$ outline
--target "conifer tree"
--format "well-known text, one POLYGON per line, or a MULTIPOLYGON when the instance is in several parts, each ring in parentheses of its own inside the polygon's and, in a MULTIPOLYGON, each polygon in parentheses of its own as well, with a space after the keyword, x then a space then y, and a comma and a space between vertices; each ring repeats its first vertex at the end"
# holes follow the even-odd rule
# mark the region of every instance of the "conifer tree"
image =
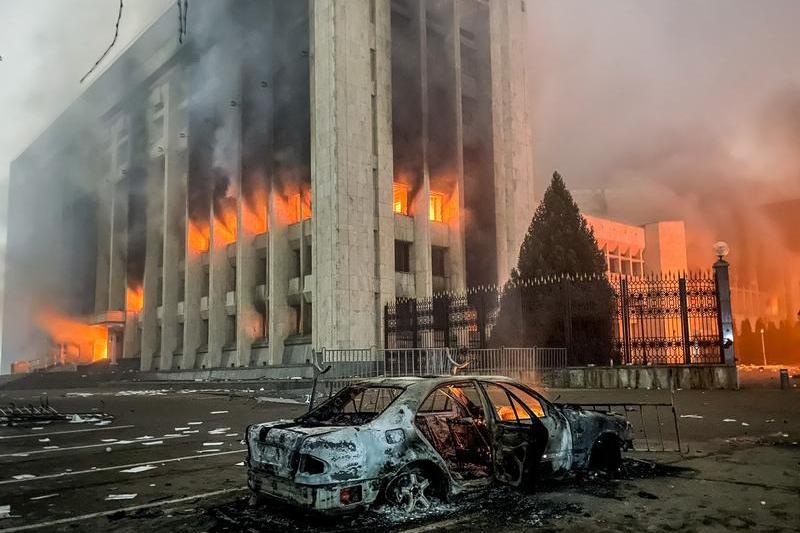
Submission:
POLYGON ((497 322, 492 334, 492 345, 519 346, 568 347, 569 364, 608 363, 611 356, 611 330, 613 291, 605 276, 606 262, 591 229, 583 217, 559 173, 555 172, 539 206, 536 210, 520 250, 519 259, 502 294, 497 322))

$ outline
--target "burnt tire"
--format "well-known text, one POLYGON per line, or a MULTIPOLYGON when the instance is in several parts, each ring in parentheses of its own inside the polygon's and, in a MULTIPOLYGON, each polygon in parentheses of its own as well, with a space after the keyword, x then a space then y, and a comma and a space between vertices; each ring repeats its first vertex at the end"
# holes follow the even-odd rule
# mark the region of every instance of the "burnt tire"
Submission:
POLYGON ((404 468, 393 477, 387 484, 384 490, 384 498, 388 503, 401 508, 406 512, 425 511, 431 508, 435 500, 439 498, 439 481, 433 470, 419 465, 411 465, 404 468))
POLYGON ((602 436, 594 444, 591 452, 589 468, 593 470, 599 470, 611 474, 615 474, 620 470, 622 463, 622 442, 617 438, 613 436, 602 436))

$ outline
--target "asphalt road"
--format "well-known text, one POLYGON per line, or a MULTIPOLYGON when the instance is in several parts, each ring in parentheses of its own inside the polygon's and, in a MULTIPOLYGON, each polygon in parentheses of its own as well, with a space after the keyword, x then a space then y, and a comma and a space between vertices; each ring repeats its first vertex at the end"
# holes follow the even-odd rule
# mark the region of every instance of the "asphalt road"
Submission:
MULTIPOLYGON (((525 529, 655 531, 684 530, 797 530, 800 517, 800 391, 755 390, 732 392, 679 391, 675 396, 679 414, 692 416, 679 419, 684 454, 666 453, 636 455, 656 463, 629 461, 623 474, 614 479, 578 478, 549 482, 530 496, 501 488, 437 506, 432 512, 409 517, 387 508, 336 521, 313 519, 291 509, 249 507, 245 487, 243 431, 248 423, 296 416, 305 410, 304 405, 283 402, 277 393, 253 393, 268 400, 258 401, 239 391, 233 397, 221 391, 175 391, 158 393, 101 388, 82 391, 49 391, 50 403, 63 412, 104 411, 115 415, 112 424, 62 422, 30 427, 0 428, 0 507, 10 505, 10 518, 0 518, 0 531, 277 531, 383 530, 518 531, 525 529)), ((664 392, 622 391, 549 391, 561 401, 633 402, 670 400, 664 392)), ((0 392, 0 405, 38 403, 39 391, 0 392)))

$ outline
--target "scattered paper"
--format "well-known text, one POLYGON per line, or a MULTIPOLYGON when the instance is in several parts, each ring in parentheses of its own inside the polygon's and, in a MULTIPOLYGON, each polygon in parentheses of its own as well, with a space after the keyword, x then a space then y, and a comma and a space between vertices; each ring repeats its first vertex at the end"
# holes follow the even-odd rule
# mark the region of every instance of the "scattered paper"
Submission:
POLYGON ((187 430, 183 432, 184 436, 186 434, 194 434, 199 433, 199 430, 187 430))
POLYGON ((29 499, 32 501, 36 501, 50 498, 55 497, 59 495, 59 493, 52 493, 44 495, 40 496, 32 497, 29 499))
POLYGON ((242 461, 243 462, 239 462, 234 465, 236 466, 244 466, 245 463, 242 461))
POLYGON ((163 437, 165 437, 174 438, 183 436, 182 434, 172 433, 167 433, 169 434, 164 434, 163 437))
POLYGON ((142 440, 153 439, 154 437, 155 436, 145 435, 144 436, 136 437, 136 440, 142 440))
POLYGON ((107 439, 101 439, 101 442, 106 443, 117 442, 117 439, 111 438, 107 439))
POLYGON ((14 481, 15 480, 19 480, 32 479, 37 477, 35 475, 27 474, 22 474, 13 476, 14 481))
POLYGON ((48 450, 53 449, 57 449, 60 447, 56 445, 52 445, 50 446, 45 446, 42 448, 48 450))
POLYGON ((176 427, 175 426, 174 431, 183 431, 188 430, 191 428, 187 427, 176 427))
POLYGON ((104 426, 109 425, 113 422, 110 420, 104 420, 93 424, 96 426, 104 426))
POLYGON ((32 427, 31 430, 35 431, 39 430, 43 430, 45 428, 41 427, 32 427))
POLYGON ((683 415, 680 415, 680 418, 686 418, 699 419, 703 419, 703 416, 694 414, 687 414, 683 415))
POLYGON ((223 442, 207 442, 203 443, 204 448, 205 447, 212 446, 220 446, 224 444, 223 442))
POLYGON ((134 498, 139 494, 133 493, 131 494, 112 494, 108 495, 105 499, 105 501, 124 500, 129 500, 134 498))
POLYGON ((7 518, 9 518, 11 514, 11 508, 10 504, 8 505, 0 505, 0 519, 7 518))
POLYGON ((749 424, 745 422, 742 422, 741 425, 744 426, 749 426, 749 424))
POLYGON ((218 448, 210 448, 208 449, 198 450, 195 452, 200 454, 204 453, 209 453, 222 451, 218 448))
POLYGON ((722 422, 734 422, 738 421, 736 419, 727 418, 722 420, 724 421, 722 422))
POLYGON ((142 442, 142 445, 149 446, 154 445, 158 445, 163 444, 163 441, 161 440, 156 440, 158 441, 154 441, 142 442))
POLYGON ((39 442, 42 443, 50 442, 50 439, 48 438, 44 438, 42 439, 38 439, 39 442))
POLYGON ((190 426, 199 425, 203 424, 203 422, 188 422, 187 424, 190 426))
POLYGON ((224 436, 228 437, 235 437, 239 434, 235 433, 229 433, 224 436))
POLYGON ((212 411, 209 413, 213 415, 222 414, 226 414, 230 411, 224 410, 220 410, 222 411, 212 411))
POLYGON ((264 396, 256 398, 257 403, 267 402, 288 404, 305 405, 305 402, 300 401, 292 399, 281 398, 277 397, 262 397, 264 396))
POLYGON ((123 470, 119 471, 122 473, 138 473, 148 471, 154 469, 158 468, 157 467, 152 465, 141 465, 143 466, 138 466, 130 468, 123 470))

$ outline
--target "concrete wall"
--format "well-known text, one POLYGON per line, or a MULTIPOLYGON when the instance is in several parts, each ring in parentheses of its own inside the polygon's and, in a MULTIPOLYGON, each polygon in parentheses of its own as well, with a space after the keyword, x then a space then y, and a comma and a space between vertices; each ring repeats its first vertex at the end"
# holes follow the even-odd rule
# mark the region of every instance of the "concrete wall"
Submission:
POLYGON ((620 389, 723 389, 734 390, 739 388, 737 370, 735 366, 723 365, 681 365, 677 366, 631 366, 609 367, 573 367, 562 369, 539 370, 535 375, 521 376, 524 380, 537 383, 543 386, 554 388, 620 389))

